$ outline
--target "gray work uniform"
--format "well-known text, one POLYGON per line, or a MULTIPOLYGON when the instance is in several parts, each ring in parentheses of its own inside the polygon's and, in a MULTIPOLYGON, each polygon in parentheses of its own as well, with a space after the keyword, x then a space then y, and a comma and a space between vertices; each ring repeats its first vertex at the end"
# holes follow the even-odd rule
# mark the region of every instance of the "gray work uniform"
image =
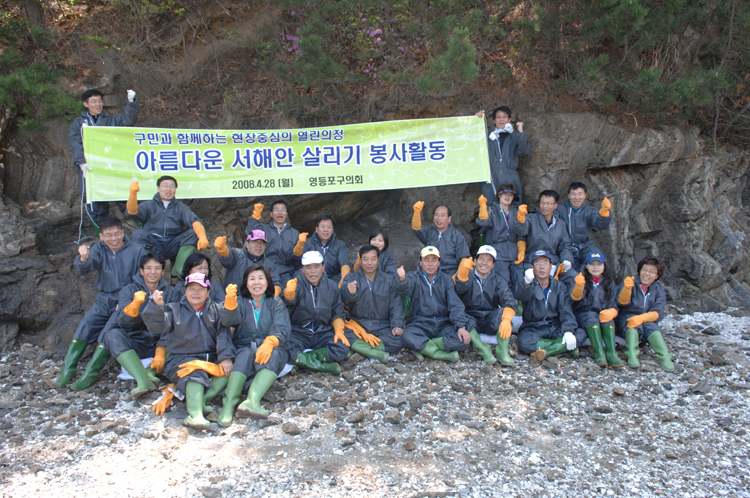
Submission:
POLYGON ((513 220, 517 219, 517 207, 511 206, 509 212, 505 213, 501 205, 495 201, 488 201, 489 218, 485 220, 476 219, 475 223, 482 228, 487 228, 486 244, 491 246, 497 251, 497 256, 493 270, 513 286, 522 276, 522 263, 516 266, 515 262, 518 257, 517 241, 524 240, 511 230, 513 220))
POLYGON ((292 228, 288 220, 282 228, 278 228, 273 222, 267 224, 263 224, 251 216, 249 220, 245 231, 247 236, 254 230, 261 230, 266 234, 267 245, 265 251, 265 256, 275 263, 281 281, 277 284, 283 289, 288 281, 294 277, 295 269, 300 267, 300 258, 294 255, 293 250, 298 241, 300 233, 297 229, 292 228))
POLYGON ((248 377, 254 375, 263 369, 269 369, 277 375, 281 373, 287 361, 286 345, 291 334, 291 324, 289 314, 281 298, 277 297, 265 297, 257 320, 251 299, 243 297, 238 292, 237 301, 237 308, 230 310, 221 305, 221 314, 222 324, 236 328, 232 339, 236 354, 234 362, 233 371, 237 371, 248 377), (262 365, 255 362, 256 351, 263 343, 267 336, 275 336, 280 344, 272 350, 271 356, 268 362, 262 365))
POLYGON ((130 216, 143 224, 143 228, 135 230, 133 234, 133 240, 154 252, 159 254, 166 259, 173 261, 181 247, 187 245, 197 246, 198 237, 192 227, 192 223, 202 221, 184 204, 176 200, 171 200, 166 208, 158 193, 150 200, 139 203, 138 214, 130 216))
POLYGON ((501 133, 497 140, 491 140, 488 136, 487 143, 492 184, 483 184, 481 190, 483 195, 488 199, 495 197, 497 189, 501 184, 512 183, 518 192, 514 205, 522 203, 522 187, 518 170, 518 158, 529 155, 532 151, 529 143, 527 133, 523 132, 515 132, 511 134, 501 133))
MULTIPOLYGON (((565 222, 553 214, 552 221, 549 225, 541 212, 528 213, 524 223, 520 223, 516 217, 513 218, 512 230, 517 236, 525 238, 527 245, 524 261, 518 271, 519 278, 517 285, 523 280, 522 276, 525 271, 532 266, 533 254, 539 250, 545 250, 552 256, 550 264, 557 265, 566 260, 573 264, 573 256, 571 250, 570 239, 565 222)), ((562 273, 559 278, 568 285, 575 276, 576 272, 572 268, 568 272, 562 273)))
POLYGON ((461 259, 470 257, 469 247, 464 236, 453 227, 451 222, 446 229, 441 233, 433 226, 423 226, 418 230, 413 230, 414 234, 424 246, 433 246, 437 248, 440 254, 440 271, 451 276, 456 272, 461 259))
POLYGON ((492 271, 484 280, 474 269, 469 272, 468 280, 464 282, 456 277, 455 282, 456 293, 464 304, 466 314, 472 318, 473 322, 466 330, 476 329, 479 333, 493 335, 498 333, 504 308, 509 307, 515 310, 517 303, 510 289, 509 284, 505 279, 492 271))
POLYGON ((229 248, 230 254, 225 257, 219 257, 220 264, 227 270, 224 279, 225 287, 231 284, 237 285, 239 290, 244 285, 243 278, 245 270, 251 266, 257 264, 265 266, 269 271, 273 280, 273 285, 281 287, 279 275, 275 264, 265 253, 258 257, 252 255, 248 252, 246 246, 241 249, 237 248, 229 248))
POLYGON ((380 270, 376 271, 373 280, 369 280, 362 269, 358 271, 351 273, 345 277, 340 289, 341 297, 344 303, 348 305, 349 316, 363 327, 365 331, 380 338, 383 343, 386 352, 396 352, 404 348, 402 336, 393 336, 392 331, 394 327, 404 328, 404 312, 402 300, 396 292, 396 279, 380 270), (352 281, 357 281, 357 290, 353 296, 347 287, 352 281))
POLYGON ((571 244, 571 251, 575 260, 571 260, 574 270, 581 272, 585 263, 585 258, 591 252, 601 252, 596 245, 591 239, 592 231, 595 230, 599 231, 608 229, 611 222, 611 217, 604 217, 599 214, 599 209, 589 205, 585 201, 580 208, 574 209, 569 200, 558 206, 555 212, 559 219, 565 220, 571 244))
MULTIPOLYGON (((631 298, 628 304, 624 305, 619 305, 619 313, 615 320, 618 335, 624 338, 627 328, 627 319, 637 315, 644 314, 655 310, 659 315, 659 319, 655 322, 647 322, 636 328, 639 333, 640 342, 646 342, 649 336, 656 331, 661 331, 660 322, 665 315, 666 297, 666 293, 664 289, 658 281, 653 282, 645 294, 640 284, 640 277, 635 275, 634 279, 635 285, 631 293, 631 298)), ((621 293, 624 283, 617 288, 617 297, 621 293)))
POLYGON ((378 270, 392 277, 397 277, 397 265, 396 260, 392 253, 388 249, 384 249, 386 250, 381 251, 379 258, 378 270))
POLYGON ((350 265, 348 250, 345 243, 337 239, 335 232, 324 247, 317 233, 315 233, 307 239, 304 245, 303 254, 309 251, 316 251, 323 255, 325 267, 326 276, 338 285, 341 280, 341 270, 344 265, 350 265))
MULTIPOLYGON (((219 281, 215 279, 211 278, 210 281, 210 289, 209 296, 211 300, 215 302, 220 303, 224 301, 226 297, 225 289, 219 281)), ((184 280, 180 280, 174 287, 174 290, 178 293, 180 297, 185 295, 185 285, 184 280)))
MULTIPOLYGON (((599 315, 602 310, 613 308, 617 309, 616 298, 617 300, 616 286, 614 282, 610 280, 606 289, 600 280, 599 285, 592 282, 586 282, 581 300, 577 301, 572 301, 572 308, 579 327, 584 329, 593 325, 600 325, 599 315), (607 297, 607 289, 610 293, 607 297)), ((603 323, 601 325, 615 325, 612 321, 603 323)), ((571 292, 573 287, 569 286, 571 292)))

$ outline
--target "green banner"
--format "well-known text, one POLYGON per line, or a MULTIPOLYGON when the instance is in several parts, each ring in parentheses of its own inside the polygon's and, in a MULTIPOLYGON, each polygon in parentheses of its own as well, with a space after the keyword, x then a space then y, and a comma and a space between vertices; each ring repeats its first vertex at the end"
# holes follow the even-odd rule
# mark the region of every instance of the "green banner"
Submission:
POLYGON ((161 129, 120 127, 83 127, 83 141, 86 160, 92 171, 87 172, 86 193, 89 201, 127 200, 131 181, 140 181, 139 199, 146 200, 154 196, 156 179, 164 175, 174 176, 179 182, 179 198, 203 198, 305 194, 396 189, 490 181, 485 122, 481 117, 466 117, 406 120, 293 130, 242 131, 161 129))

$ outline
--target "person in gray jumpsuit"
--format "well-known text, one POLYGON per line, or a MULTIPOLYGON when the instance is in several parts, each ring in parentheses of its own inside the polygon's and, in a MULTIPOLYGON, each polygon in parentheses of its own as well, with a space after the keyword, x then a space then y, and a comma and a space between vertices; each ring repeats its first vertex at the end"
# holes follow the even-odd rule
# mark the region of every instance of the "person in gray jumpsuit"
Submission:
POLYGON ((611 202, 605 197, 602 202, 601 210, 586 204, 587 186, 580 182, 573 182, 568 189, 568 200, 556 208, 555 213, 558 218, 565 221, 571 243, 571 249, 573 257, 573 269, 577 272, 583 271, 586 256, 592 252, 602 253, 591 239, 592 231, 595 230, 599 231, 608 229, 611 221, 611 202))
POLYGON ((209 258, 205 254, 199 253, 194 253, 189 256, 185 262, 181 276, 181 280, 173 287, 177 291, 180 296, 184 295, 185 285, 185 280, 190 274, 197 273, 201 273, 207 275, 211 284, 209 296, 212 301, 222 303, 226 297, 225 291, 220 282, 212 277, 212 272, 209 258))
POLYGON ((478 226, 487 230, 486 243, 495 249, 497 256, 493 269, 513 287, 522 276, 523 270, 522 264, 525 256, 526 244, 524 238, 517 235, 510 229, 517 216, 518 208, 512 205, 517 197, 517 192, 511 183, 500 185, 495 200, 489 200, 481 195, 479 199, 479 214, 475 221, 478 226))
POLYGON ((421 212, 424 206, 424 201, 418 201, 413 207, 412 227, 413 233, 423 245, 436 247, 440 254, 440 271, 450 276, 454 275, 461 259, 470 257, 469 247, 464 236, 452 226, 452 212, 448 207, 441 205, 435 208, 433 215, 433 226, 421 226, 421 212))
POLYGON ((280 278, 275 263, 267 256, 266 251, 267 246, 266 235, 262 230, 253 230, 247 237, 244 247, 242 249, 226 247, 227 237, 223 236, 215 239, 214 246, 219 256, 219 262, 226 270, 224 280, 225 286, 234 285, 240 288, 243 284, 243 277, 247 268, 254 265, 262 265, 269 269, 273 280, 272 289, 276 295, 281 295, 280 278))
MULTIPOLYGON (((386 230, 378 228, 372 231, 368 238, 368 244, 377 248, 380 252, 378 260, 378 270, 385 273, 394 278, 397 278, 397 266, 395 256, 388 250, 389 244, 389 237, 386 230)), ((360 257, 358 253, 358 258, 353 267, 353 271, 356 272, 360 269, 360 257)))
POLYGON ((344 277, 350 273, 349 258, 348 250, 345 243, 337 239, 334 229, 335 222, 332 216, 328 215, 321 215, 316 220, 316 225, 315 232, 311 237, 307 238, 303 248, 303 253, 315 251, 323 255, 326 269, 326 276, 340 287, 344 277))

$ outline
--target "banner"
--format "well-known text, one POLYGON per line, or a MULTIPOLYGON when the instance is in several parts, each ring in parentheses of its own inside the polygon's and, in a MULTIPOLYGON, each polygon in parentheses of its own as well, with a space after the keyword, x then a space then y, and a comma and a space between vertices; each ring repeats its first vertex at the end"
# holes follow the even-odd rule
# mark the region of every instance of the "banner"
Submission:
POLYGON ((151 199, 156 192, 156 180, 163 175, 174 176, 179 182, 178 198, 220 198, 244 196, 268 196, 396 189, 491 181, 484 118, 468 117, 406 120, 293 130, 244 131, 160 129, 121 127, 84 127, 82 131, 85 157, 92 170, 87 173, 86 192, 88 201, 127 200, 131 181, 140 181, 139 200, 151 199))

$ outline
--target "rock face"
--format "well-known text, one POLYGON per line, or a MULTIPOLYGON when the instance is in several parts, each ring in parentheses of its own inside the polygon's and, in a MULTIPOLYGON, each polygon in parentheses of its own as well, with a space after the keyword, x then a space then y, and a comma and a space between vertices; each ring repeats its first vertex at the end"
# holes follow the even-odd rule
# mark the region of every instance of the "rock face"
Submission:
MULTIPOLYGON (((612 201, 613 222, 609 230, 594 235, 618 279, 635 273, 636 261, 649 253, 666 259, 668 267, 663 283, 673 304, 693 310, 719 310, 729 306, 750 306, 750 260, 744 240, 750 229, 747 206, 750 202, 750 163, 745 152, 728 146, 710 152, 693 131, 674 128, 630 130, 611 124, 605 117, 593 114, 536 114, 529 112, 523 116, 534 152, 521 160, 520 173, 529 209, 536 210, 539 191, 555 188, 567 200, 567 185, 574 180, 588 184, 588 203, 598 206, 605 195, 612 201)), ((80 207, 75 172, 67 140, 67 124, 52 123, 48 132, 23 135, 12 129, 4 135, 7 151, 3 161, 3 202, 0 206, 0 283, 0 341, 11 344, 17 337, 62 354, 80 318, 95 297, 94 279, 77 277, 70 266, 76 253, 80 207)), ((290 216, 296 228, 313 233, 315 217, 326 212, 335 216, 337 236, 348 244, 352 258, 374 228, 381 227, 389 231, 392 253, 407 270, 415 268, 419 243, 409 229, 413 203, 424 199, 423 223, 430 223, 433 209, 444 202, 453 210, 453 225, 478 247, 478 229, 474 222, 478 209, 479 184, 404 190, 297 196, 290 199, 290 216)), ((186 201, 206 225, 209 240, 227 234, 230 244, 239 245, 254 202, 269 204, 272 198, 239 198, 186 201)), ((222 273, 214 249, 210 250, 214 269, 222 273)), ((466 115, 475 112, 467 108, 451 114, 466 115)), ((93 235, 87 222, 83 234, 93 235)), ((113 206, 111 215, 123 217, 113 206)), ((155 126, 161 123, 138 123, 143 126, 155 126)))

